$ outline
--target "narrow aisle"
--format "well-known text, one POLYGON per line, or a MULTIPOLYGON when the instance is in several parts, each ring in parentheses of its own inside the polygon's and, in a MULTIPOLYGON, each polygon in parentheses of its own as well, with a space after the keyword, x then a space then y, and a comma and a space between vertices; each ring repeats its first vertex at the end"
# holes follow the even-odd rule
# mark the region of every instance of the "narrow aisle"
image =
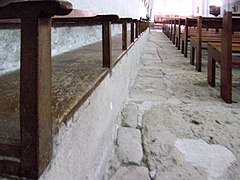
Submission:
POLYGON ((189 64, 189 60, 183 57, 183 56, 162 32, 151 31, 148 43, 145 48, 137 76, 134 84, 129 93, 129 100, 122 112, 120 119, 122 122, 118 132, 116 147, 116 154, 112 161, 110 172, 113 174, 110 179, 113 180, 137 179, 178 180, 185 179, 194 180, 209 179, 213 180, 240 179, 240 135, 239 131, 240 127, 240 97, 238 92, 234 95, 238 102, 231 104, 224 103, 219 97, 219 90, 210 87, 207 82, 207 78, 206 69, 201 73, 194 70, 195 68, 189 64))

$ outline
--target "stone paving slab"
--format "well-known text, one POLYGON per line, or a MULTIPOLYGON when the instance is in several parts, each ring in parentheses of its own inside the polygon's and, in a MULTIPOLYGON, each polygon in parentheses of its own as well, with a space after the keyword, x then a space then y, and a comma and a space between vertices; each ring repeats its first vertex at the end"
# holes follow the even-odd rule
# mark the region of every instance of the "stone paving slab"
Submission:
POLYGON ((120 162, 121 162, 124 164, 131 164, 140 165, 142 161, 143 157, 143 152, 141 144, 142 143, 141 138, 141 134, 140 130, 132 128, 130 128, 120 127, 118 131, 117 148, 117 154, 119 158, 120 162))
POLYGON ((123 109, 122 113, 123 119, 123 126, 126 127, 137 128, 138 126, 138 106, 137 106, 133 104, 127 106, 123 109))
POLYGON ((127 167, 120 167, 114 176, 109 179, 111 180, 150 180, 149 175, 148 169, 145 167, 134 166, 131 166, 127 167))

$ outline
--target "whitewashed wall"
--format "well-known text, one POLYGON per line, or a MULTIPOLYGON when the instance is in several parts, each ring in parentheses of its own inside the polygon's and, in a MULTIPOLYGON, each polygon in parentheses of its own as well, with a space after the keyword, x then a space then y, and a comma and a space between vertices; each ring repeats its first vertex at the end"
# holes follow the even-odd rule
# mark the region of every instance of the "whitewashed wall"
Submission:
POLYGON ((221 9, 221 17, 223 14, 224 10, 231 11, 233 11, 233 6, 235 6, 237 10, 237 12, 240 12, 240 0, 151 0, 150 7, 151 11, 152 9, 151 19, 152 21, 155 14, 162 15, 170 15, 191 16, 209 16, 213 17, 213 15, 209 14, 209 6, 212 5, 219 5, 220 3, 221 9))
POLYGON ((53 159, 48 167, 40 178, 40 180, 103 180, 109 160, 111 159, 114 148, 114 141, 116 138, 118 122, 117 121, 117 117, 120 113, 128 97, 128 90, 135 78, 143 50, 148 39, 149 31, 145 31, 129 50, 122 58, 120 62, 113 68, 111 75, 109 74, 100 84, 92 94, 85 102, 75 113, 69 121, 61 126, 57 135, 55 135, 53 145, 53 159))
MULTIPOLYGON (((90 44, 101 40, 101 27, 97 26, 92 27, 56 28, 52 28, 52 54, 55 55, 80 47, 84 45, 90 44)), ((70 1, 75 9, 79 9, 97 13, 113 14, 117 14, 121 17, 131 17, 139 19, 141 17, 146 17, 147 11, 143 4, 142 0, 85 0, 70 0, 70 1)), ((0 75, 19 68, 20 60, 20 30, 0 30, 0 75)), ((121 32, 121 26, 117 25, 112 25, 112 35, 115 35, 121 32)))
POLYGON ((146 17, 147 12, 142 1, 143 0, 71 0, 72 3, 75 9, 81 9, 93 12, 100 13, 110 13, 117 14, 120 16, 128 16, 136 18, 142 17, 146 17))

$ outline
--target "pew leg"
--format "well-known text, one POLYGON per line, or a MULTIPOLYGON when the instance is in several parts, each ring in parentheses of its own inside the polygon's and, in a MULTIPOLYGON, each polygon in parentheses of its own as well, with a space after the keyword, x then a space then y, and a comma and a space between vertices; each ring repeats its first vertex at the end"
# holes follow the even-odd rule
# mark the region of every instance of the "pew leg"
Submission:
POLYGON ((192 45, 191 47, 190 52, 190 64, 193 65, 194 65, 195 49, 192 45))
POLYGON ((185 40, 184 45, 184 57, 187 58, 188 48, 188 41, 185 40))
POLYGON ((221 77, 219 78, 221 78, 220 82, 221 80, 220 92, 221 98, 227 103, 232 103, 232 67, 230 62, 229 61, 225 62, 226 61, 222 60, 221 65, 221 77))
POLYGON ((177 45, 178 50, 180 50, 180 42, 181 38, 179 36, 178 40, 177 45))
POLYGON ((181 54, 184 54, 184 40, 181 40, 181 54))
POLYGON ((208 72, 207 76, 208 78, 208 82, 211 87, 215 87, 215 74, 216 66, 216 62, 209 53, 208 58, 208 72))
POLYGON ((178 47, 178 37, 176 37, 175 42, 175 46, 178 47))
POLYGON ((51 159, 52 155, 52 116, 51 112, 52 100, 51 61, 51 18, 36 18, 21 18, 21 49, 20 88, 20 114, 21 136, 21 157, 20 176, 32 179, 37 179, 47 166, 51 159))
POLYGON ((172 38, 172 43, 175 44, 175 35, 173 35, 172 38))
POLYGON ((201 51, 202 48, 201 47, 197 47, 196 50, 196 70, 199 72, 201 72, 201 67, 202 61, 201 63, 202 59, 202 49, 201 51))

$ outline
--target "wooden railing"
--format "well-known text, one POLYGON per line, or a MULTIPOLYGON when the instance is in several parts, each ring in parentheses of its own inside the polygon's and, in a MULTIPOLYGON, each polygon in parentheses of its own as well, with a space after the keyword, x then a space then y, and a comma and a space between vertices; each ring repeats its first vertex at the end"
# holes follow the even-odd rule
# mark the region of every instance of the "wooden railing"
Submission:
POLYGON ((127 23, 131 23, 131 34, 130 41, 133 43, 140 34, 148 28, 148 22, 141 21, 129 18, 120 18, 116 15, 79 14, 79 11, 74 11, 68 15, 72 10, 72 4, 66 1, 50 0, 40 1, 35 0, 24 1, 16 0, 10 3, 3 2, 0 6, 0 26, 3 27, 10 24, 15 28, 21 27, 21 49, 20 72, 20 138, 15 140, 7 139, 0 139, 0 155, 7 157, 0 160, 0 175, 5 176, 14 176, 22 178, 37 179, 43 172, 51 160, 52 154, 52 139, 53 135, 52 128, 52 117, 51 110, 52 106, 51 57, 51 27, 75 26, 90 25, 102 25, 102 66, 111 69, 113 65, 112 61, 111 34, 111 23, 122 23, 122 50, 128 49, 127 42, 127 23))

